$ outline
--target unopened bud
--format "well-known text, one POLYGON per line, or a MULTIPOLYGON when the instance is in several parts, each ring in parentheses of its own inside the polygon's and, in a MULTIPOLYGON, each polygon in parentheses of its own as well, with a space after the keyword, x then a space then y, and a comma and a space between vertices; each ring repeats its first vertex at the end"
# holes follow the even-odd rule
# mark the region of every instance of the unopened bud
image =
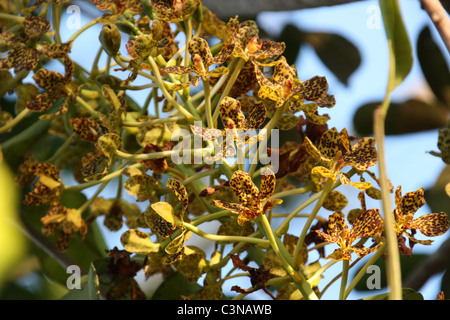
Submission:
POLYGON ((115 24, 105 23, 103 26, 99 36, 99 39, 102 45, 104 50, 106 51, 108 55, 112 56, 116 55, 116 54, 120 48, 121 41, 121 37, 120 32, 116 25, 115 24))
POLYGON ((134 44, 134 53, 138 56, 142 58, 145 58, 149 56, 156 56, 157 54, 157 43, 153 38, 151 35, 143 34, 137 37, 134 44))

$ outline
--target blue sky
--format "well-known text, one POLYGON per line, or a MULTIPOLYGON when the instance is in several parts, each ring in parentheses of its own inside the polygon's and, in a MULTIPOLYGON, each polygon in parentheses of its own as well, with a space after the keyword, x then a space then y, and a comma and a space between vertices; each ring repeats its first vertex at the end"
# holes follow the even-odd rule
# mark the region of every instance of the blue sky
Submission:
MULTIPOLYGON (((322 63, 311 48, 303 48, 296 63, 300 79, 307 79, 316 75, 326 76, 329 83, 329 92, 335 95, 337 103, 335 107, 327 112, 331 117, 329 127, 347 128, 350 134, 353 134, 352 121, 353 115, 357 108, 364 103, 383 99, 387 82, 388 62, 387 50, 382 20, 378 28, 376 24, 378 1, 364 1, 351 4, 317 9, 310 9, 287 13, 262 13, 257 21, 260 27, 272 34, 278 34, 286 23, 293 23, 306 30, 338 33, 351 41, 359 48, 363 62, 350 79, 348 86, 344 86, 322 63)), ((426 153, 436 149, 437 130, 425 132, 386 138, 386 154, 388 166, 388 174, 394 186, 401 184, 404 192, 414 191, 421 187, 431 187, 444 167, 443 161, 426 153), (409 161, 401 161, 407 154, 409 161)), ((439 41, 427 15, 420 8, 419 1, 400 0, 402 13, 408 34, 414 48, 420 30, 426 25, 430 25, 434 36, 439 41)), ((400 101, 413 96, 420 97, 430 95, 416 59, 411 73, 392 95, 392 101, 400 101)), ((83 45, 75 44, 71 55, 73 59, 88 69, 98 49, 97 39, 100 27, 95 25, 78 39, 83 45)), ((425 287, 422 291, 426 299, 435 299, 438 292, 436 288, 438 282, 436 280, 425 287)), ((105 232, 109 244, 120 246, 119 238, 122 230, 115 233, 105 232)), ((435 244, 427 249, 427 253, 436 250, 443 237, 436 239, 435 244)), ((333 299, 337 296, 335 288, 331 288, 325 298, 333 299)), ((209 242, 193 237, 192 241, 199 245, 208 245, 209 242)), ((297 224, 292 224, 291 231, 298 234, 301 226, 297 224)), ((63 39, 67 39, 75 30, 66 30, 63 34, 63 39)), ((253 294, 251 298, 267 298, 266 294, 253 294)), ((82 11, 81 16, 83 25, 89 18, 82 11)), ((418 214, 430 213, 427 207, 423 207, 418 214)), ((357 207, 358 203, 351 201, 348 208, 357 207)), ((212 232, 219 225, 211 224, 212 232)), ((324 211, 321 215, 325 217, 331 213, 324 211)), ((352 294, 349 299, 361 297, 352 294)), ((420 246, 416 246, 415 250, 420 253, 420 246)), ((341 189, 350 193, 355 190, 341 189)), ((130 197, 129 201, 133 203, 135 199, 130 197)), ((332 279, 334 274, 327 276, 332 279)), ((116 190, 113 185, 110 190, 116 190)), ((125 77, 123 72, 120 76, 125 77)))

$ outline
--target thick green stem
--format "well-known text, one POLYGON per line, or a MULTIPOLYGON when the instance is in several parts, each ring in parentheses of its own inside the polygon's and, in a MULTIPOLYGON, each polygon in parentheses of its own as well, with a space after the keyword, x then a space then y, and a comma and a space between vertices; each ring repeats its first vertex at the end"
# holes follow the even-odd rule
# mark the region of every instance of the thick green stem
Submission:
POLYGON ((52 17, 53 23, 54 35, 55 43, 61 43, 60 29, 60 25, 62 9, 62 4, 56 4, 52 2, 52 17))
POLYGON ((288 261, 292 263, 292 259, 284 246, 275 235, 265 214, 263 214, 258 218, 261 224, 257 224, 263 229, 261 230, 266 236, 269 240, 272 248, 277 256, 281 262, 285 270, 292 279, 294 281, 294 285, 298 288, 301 293, 306 300, 318 300, 317 296, 308 282, 305 276, 301 270, 297 272, 288 261))
POLYGON ((207 124, 209 128, 215 128, 215 124, 214 124, 212 115, 211 98, 211 90, 210 85, 208 81, 208 79, 203 79, 203 84, 205 99, 205 110, 207 122, 207 124))
MULTIPOLYGON (((378 163, 379 169, 383 211, 384 215, 384 225, 387 248, 387 257, 386 261, 387 271, 387 281, 391 291, 389 296, 391 300, 402 300, 402 294, 401 267, 399 254, 397 234, 394 227, 395 220, 392 208, 386 167, 384 147, 384 139, 385 111, 387 111, 387 107, 383 106, 375 110, 374 119, 374 131, 378 148, 378 163)), ((388 105, 389 97, 388 93, 384 103, 388 105)))
POLYGON ((349 264, 349 260, 344 259, 342 262, 343 262, 343 269, 342 273, 340 290, 339 299, 341 300, 345 300, 345 291, 348 279, 349 264))

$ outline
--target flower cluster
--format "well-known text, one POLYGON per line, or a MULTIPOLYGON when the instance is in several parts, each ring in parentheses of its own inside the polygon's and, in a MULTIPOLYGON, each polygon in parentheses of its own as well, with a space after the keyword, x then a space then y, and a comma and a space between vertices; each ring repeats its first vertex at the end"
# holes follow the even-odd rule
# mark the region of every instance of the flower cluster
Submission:
POLYGON ((416 238, 417 229, 425 237, 441 236, 450 228, 447 214, 443 212, 414 216, 425 203, 423 188, 402 195, 401 185, 395 191, 395 211, 381 214, 380 209, 366 207, 365 197, 381 200, 380 179, 370 170, 378 164, 377 140, 373 137, 354 137, 344 128, 329 127, 330 116, 323 111, 336 107, 337 102, 324 75, 301 80, 296 65, 289 64, 284 54, 287 45, 261 36, 256 21, 240 21, 238 16, 223 22, 198 0, 93 0, 92 4, 104 14, 79 30, 66 42, 61 41, 59 17, 47 20, 48 8, 56 16, 68 1, 41 1, 27 8, 9 7, 10 13, 1 13, 0 45, 4 53, 0 59, 2 91, 17 95, 16 107, 0 111, 0 132, 19 136, 6 146, 19 142, 21 146, 4 156, 16 169, 16 187, 23 189, 23 221, 32 225, 39 214, 40 230, 60 253, 76 257, 83 251, 93 255, 89 277, 96 273, 108 298, 143 299, 144 295, 134 278, 141 267, 147 279, 160 273, 166 281, 178 276, 195 290, 184 290, 178 298, 223 299, 224 290, 236 269, 248 272, 253 288, 232 285, 230 290, 246 295, 262 289, 273 299, 319 297, 319 283, 327 267, 321 258, 347 262, 376 252, 382 254, 387 240, 383 217, 392 213, 399 242, 399 253, 410 255, 415 244, 431 245, 432 240, 416 238), (99 51, 92 56, 92 70, 87 70, 77 63, 71 52, 75 40, 94 24, 100 24, 99 51), (113 232, 121 232, 120 241, 124 250, 104 248, 97 227, 100 223, 113 232), (361 206, 344 213, 350 201, 337 189, 341 184, 358 193, 361 206), (214 242, 214 251, 211 255, 189 240, 194 235, 214 242), (283 130, 287 137, 281 145, 269 144, 266 138, 276 130, 283 130), (293 230, 292 220, 306 216, 305 230, 293 230), (313 249, 319 250, 320 258, 312 262, 307 259, 313 249), (210 231, 207 221, 218 223, 217 231, 210 231), (99 66, 102 54, 107 54, 107 66, 99 66), (229 274, 220 271, 228 264, 234 264, 229 274), (21 130, 10 130, 26 117, 21 130), (134 90, 147 95, 144 99, 134 97, 134 90), (321 209, 333 212, 326 218, 320 216, 321 209), (181 141, 173 139, 180 131, 185 133, 181 141), (338 246, 327 256, 328 244, 338 246), (102 193, 117 187, 112 196, 102 193), (249 266, 250 261, 259 264, 256 268, 249 266), (317 199, 315 208, 307 207, 317 199), (249 252, 241 261, 240 253, 249 252), (191 161, 201 155, 201 162, 191 161), (63 71, 52 70, 55 65, 63 71))

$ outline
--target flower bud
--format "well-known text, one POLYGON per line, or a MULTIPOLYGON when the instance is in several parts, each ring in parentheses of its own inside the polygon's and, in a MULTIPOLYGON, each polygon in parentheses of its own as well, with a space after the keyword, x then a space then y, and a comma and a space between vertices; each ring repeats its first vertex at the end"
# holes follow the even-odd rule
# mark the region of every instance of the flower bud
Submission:
POLYGON ((99 39, 102 45, 104 50, 106 51, 108 55, 113 56, 117 53, 120 47, 121 41, 121 36, 119 30, 116 25, 109 23, 105 23, 103 26, 99 36, 99 39))
POLYGON ((134 44, 134 50, 135 54, 142 58, 145 58, 149 56, 154 56, 158 55, 157 47, 157 43, 153 38, 151 35, 143 34, 137 37, 134 44))

